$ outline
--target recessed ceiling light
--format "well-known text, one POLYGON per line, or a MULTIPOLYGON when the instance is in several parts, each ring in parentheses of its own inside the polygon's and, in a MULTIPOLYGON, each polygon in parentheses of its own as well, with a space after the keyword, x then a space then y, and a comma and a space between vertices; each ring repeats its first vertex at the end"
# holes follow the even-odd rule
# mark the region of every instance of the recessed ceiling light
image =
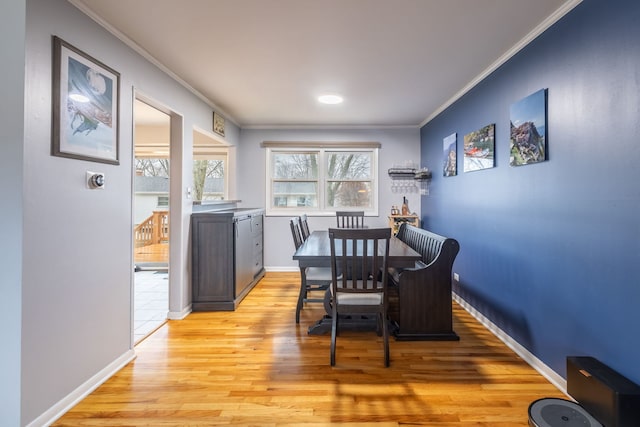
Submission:
POLYGON ((321 103, 326 104, 339 104, 343 102, 343 98, 341 96, 332 94, 330 95, 323 95, 318 97, 318 101, 321 103))

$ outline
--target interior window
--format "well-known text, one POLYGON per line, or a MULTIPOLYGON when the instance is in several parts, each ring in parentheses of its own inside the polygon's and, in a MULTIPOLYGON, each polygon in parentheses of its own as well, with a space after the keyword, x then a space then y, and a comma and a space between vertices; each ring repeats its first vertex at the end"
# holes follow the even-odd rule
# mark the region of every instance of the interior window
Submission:
POLYGON ((194 129, 193 164, 193 191, 192 196, 194 203, 198 203, 215 200, 228 200, 228 147, 216 140, 207 133, 200 130, 194 129))

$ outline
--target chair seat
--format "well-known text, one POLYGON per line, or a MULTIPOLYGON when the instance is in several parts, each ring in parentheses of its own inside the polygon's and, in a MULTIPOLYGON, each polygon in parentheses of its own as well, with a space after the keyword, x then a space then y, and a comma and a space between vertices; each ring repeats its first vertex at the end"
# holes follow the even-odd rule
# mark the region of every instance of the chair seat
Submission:
POLYGON ((399 283, 399 277, 402 272, 408 269, 414 270, 427 267, 427 265, 421 261, 416 261, 414 267, 412 268, 388 267, 388 274, 392 281, 396 283, 396 284, 399 283))
MULTIPOLYGON (((346 293, 338 292, 337 302, 341 305, 369 305, 376 306, 382 304, 383 294, 382 292, 378 293, 373 293, 369 292, 365 293, 352 292, 346 293)), ((354 287, 362 289, 363 285, 362 280, 356 280, 354 287)), ((382 290, 384 285, 380 282, 376 282, 376 288, 382 290)), ((348 288, 351 288, 354 281, 348 280, 348 288)), ((342 287, 340 282, 337 287, 342 287)))
POLYGON ((366 305, 377 306, 382 304, 383 293, 339 293, 337 298, 338 304, 346 306, 351 305, 357 305, 361 306, 366 305))
POLYGON ((331 267, 307 267, 306 270, 306 276, 307 282, 326 281, 330 282, 332 280, 331 273, 331 267))

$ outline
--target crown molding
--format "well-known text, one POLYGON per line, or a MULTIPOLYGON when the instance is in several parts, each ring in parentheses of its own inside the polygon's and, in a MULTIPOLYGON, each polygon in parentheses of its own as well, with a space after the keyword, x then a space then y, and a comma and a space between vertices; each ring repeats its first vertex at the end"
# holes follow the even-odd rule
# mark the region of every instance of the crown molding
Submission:
POLYGON ((466 85, 452 97, 433 112, 422 122, 419 125, 420 128, 427 124, 487 77, 519 52, 536 38, 558 21, 584 0, 571 0, 563 5, 536 27, 515 45, 475 78, 466 85))

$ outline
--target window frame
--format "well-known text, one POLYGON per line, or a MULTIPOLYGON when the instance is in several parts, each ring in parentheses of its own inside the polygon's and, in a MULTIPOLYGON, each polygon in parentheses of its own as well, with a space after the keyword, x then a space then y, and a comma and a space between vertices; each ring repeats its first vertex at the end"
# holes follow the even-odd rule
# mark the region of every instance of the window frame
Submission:
POLYGON ((266 150, 266 183, 265 196, 266 216, 297 216, 303 214, 318 216, 334 216, 336 211, 364 211, 366 216, 378 216, 379 160, 379 144, 355 144, 351 145, 347 143, 337 144, 321 144, 314 145, 307 143, 296 145, 291 145, 284 143, 262 143, 266 150), (328 178, 327 164, 328 160, 328 154, 336 152, 356 153, 358 152, 371 153, 371 179, 343 180, 347 182, 369 182, 371 186, 371 206, 367 208, 358 207, 348 208, 341 207, 335 208, 326 206, 326 190, 328 182, 337 180, 328 178), (299 181, 317 182, 317 207, 278 207, 273 205, 274 196, 272 193, 274 181, 287 181, 274 178, 273 173, 273 159, 274 153, 281 153, 302 154, 317 153, 318 175, 317 179, 307 179, 299 181))

